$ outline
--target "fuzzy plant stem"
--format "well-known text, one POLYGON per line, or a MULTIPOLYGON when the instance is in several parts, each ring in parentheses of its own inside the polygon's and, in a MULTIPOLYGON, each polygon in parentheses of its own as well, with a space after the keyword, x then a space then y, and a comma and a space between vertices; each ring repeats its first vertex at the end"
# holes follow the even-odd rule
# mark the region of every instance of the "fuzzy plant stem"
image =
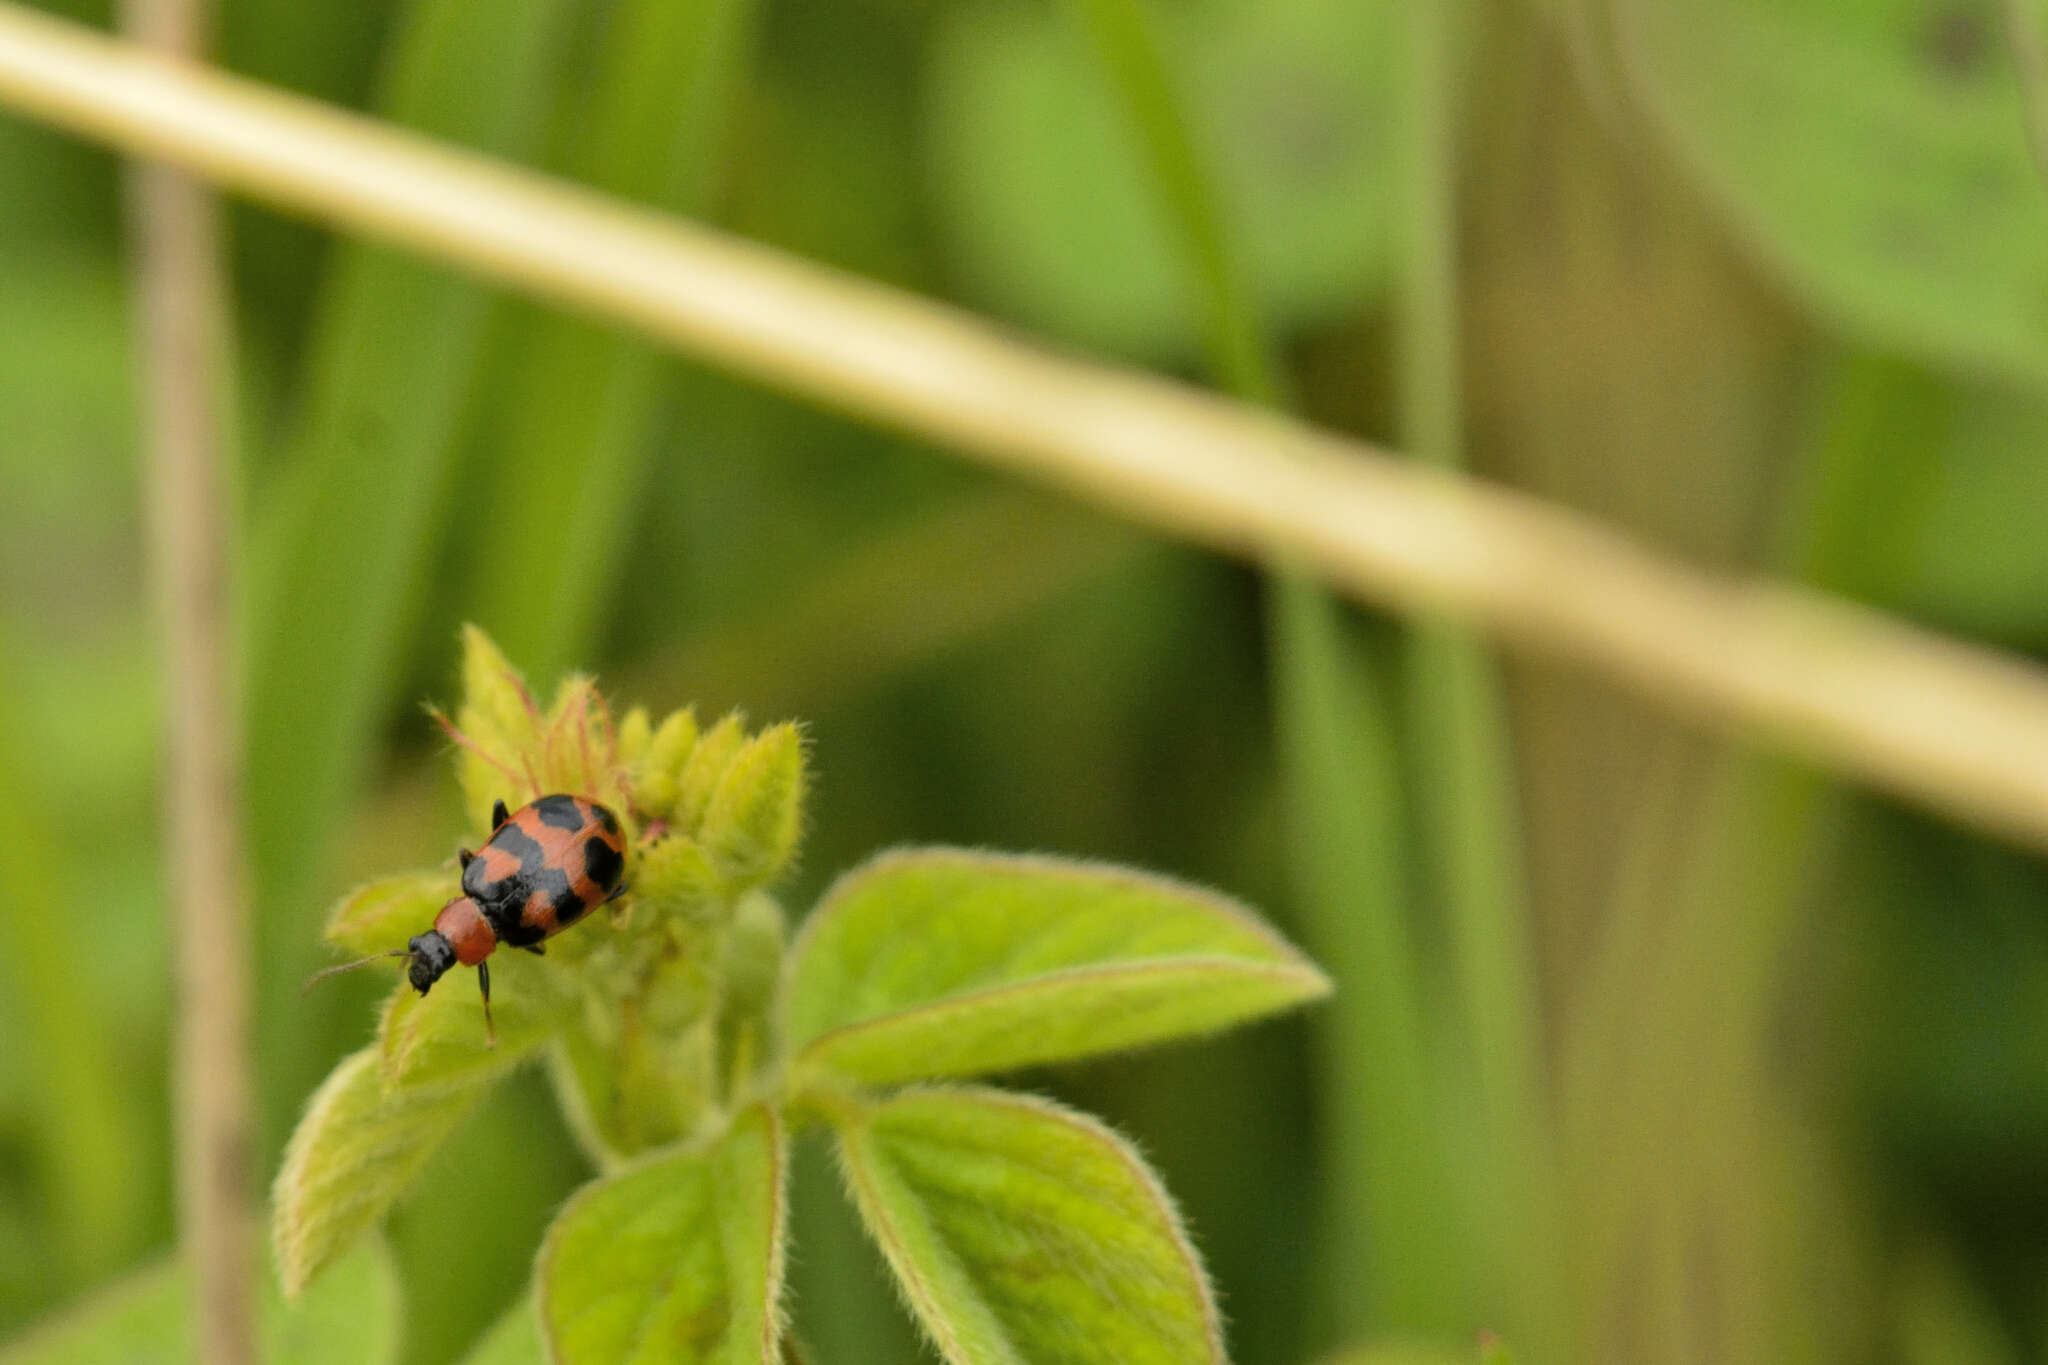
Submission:
POLYGON ((125 150, 163 158, 276 206, 457 265, 483 278, 610 320, 754 380, 919 436, 1212 549, 1292 560, 1329 586, 1405 610, 1438 612, 1618 680, 1671 710, 2040 848, 2048 848, 2048 672, 2011 656, 1937 637, 1830 596, 1778 583, 1729 579, 1682 565, 1589 518, 1508 490, 1394 461, 1373 447, 1155 378, 1053 356, 950 309, 232 77, 160 61, 73 24, 0 0, 0 105, 125 150))
MULTIPOLYGON (((165 837, 179 962, 175 1051, 181 1243, 195 1280, 197 1358, 219 1365, 247 1365, 254 1361, 254 1212, 250 1196, 253 1111, 249 1029, 248 925, 239 876, 237 748, 229 681, 231 622, 223 411, 220 237, 216 205, 201 181, 161 164, 135 166, 130 185, 131 233, 136 260, 153 565, 167 656, 168 722, 165 837)), ((123 26, 140 44, 185 60, 200 56, 207 16, 196 0, 128 0, 123 26)))

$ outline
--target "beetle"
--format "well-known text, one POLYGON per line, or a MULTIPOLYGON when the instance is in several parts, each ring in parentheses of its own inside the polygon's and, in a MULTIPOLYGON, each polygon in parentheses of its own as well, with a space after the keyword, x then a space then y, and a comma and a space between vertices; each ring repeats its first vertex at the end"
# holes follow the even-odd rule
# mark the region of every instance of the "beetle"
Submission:
POLYGON ((625 837, 613 811, 585 797, 560 793, 543 796, 511 813, 502 799, 493 804, 493 833, 478 851, 460 850, 461 893, 444 904, 427 931, 411 938, 405 949, 376 954, 317 973, 313 980, 389 957, 409 958, 409 981, 422 996, 455 964, 476 966, 489 1039, 495 1046, 495 1030, 491 1018, 488 958, 500 942, 541 955, 543 941, 571 926, 593 909, 625 894, 625 837))

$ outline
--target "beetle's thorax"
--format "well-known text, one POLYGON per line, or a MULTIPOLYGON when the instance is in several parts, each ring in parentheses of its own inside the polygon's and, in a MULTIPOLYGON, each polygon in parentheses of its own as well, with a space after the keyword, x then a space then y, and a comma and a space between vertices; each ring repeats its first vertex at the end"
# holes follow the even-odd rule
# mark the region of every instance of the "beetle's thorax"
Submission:
POLYGON ((453 951, 454 959, 464 965, 476 965, 489 956, 497 944, 497 935, 475 900, 465 895, 449 900, 435 918, 433 930, 445 939, 453 951))

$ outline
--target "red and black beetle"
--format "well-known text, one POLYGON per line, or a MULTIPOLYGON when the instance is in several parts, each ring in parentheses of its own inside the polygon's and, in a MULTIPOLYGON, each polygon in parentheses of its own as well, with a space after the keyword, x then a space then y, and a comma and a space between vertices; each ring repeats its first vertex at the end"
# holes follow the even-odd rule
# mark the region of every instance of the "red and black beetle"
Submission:
POLYGON ((592 909, 623 895, 625 840, 618 818, 605 806, 579 796, 552 793, 508 814, 504 801, 494 803, 492 835, 478 851, 460 850, 462 894, 444 904, 429 930, 410 939, 407 947, 328 969, 316 978, 392 956, 409 958, 409 981, 423 995, 455 964, 477 966, 488 1034, 494 1044, 487 959, 500 942, 541 954, 541 942, 577 922, 592 909))

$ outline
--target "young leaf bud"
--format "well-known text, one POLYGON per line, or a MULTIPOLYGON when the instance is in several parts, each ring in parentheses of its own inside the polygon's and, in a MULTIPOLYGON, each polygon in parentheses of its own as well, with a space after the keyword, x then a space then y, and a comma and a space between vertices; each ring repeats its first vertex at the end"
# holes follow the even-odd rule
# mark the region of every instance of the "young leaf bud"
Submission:
POLYGON ((801 814, 806 785, 802 734, 796 725, 787 723, 770 727, 748 743, 728 765, 705 812, 700 838, 714 866, 732 890, 760 885, 779 874, 793 854, 801 831, 801 814))

